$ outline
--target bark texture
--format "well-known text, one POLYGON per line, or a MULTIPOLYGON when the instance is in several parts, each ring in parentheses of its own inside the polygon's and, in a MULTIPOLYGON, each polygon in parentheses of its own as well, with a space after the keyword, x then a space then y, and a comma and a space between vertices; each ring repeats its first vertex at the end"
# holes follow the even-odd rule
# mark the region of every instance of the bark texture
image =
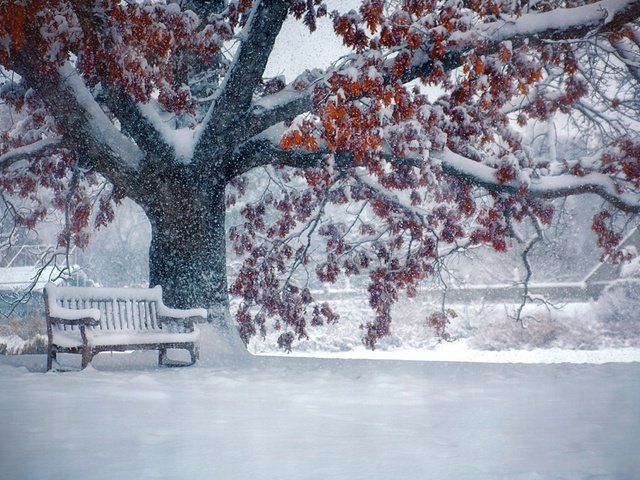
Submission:
MULTIPOLYGON (((152 227, 152 238, 149 254, 150 276, 150 285, 161 285, 164 290, 164 300, 167 305, 178 308, 188 308, 196 306, 203 306, 215 311, 228 308, 226 266, 224 184, 201 192, 196 189, 174 187, 173 201, 156 204, 146 210, 152 227)), ((217 321, 211 317, 209 321, 217 321)))

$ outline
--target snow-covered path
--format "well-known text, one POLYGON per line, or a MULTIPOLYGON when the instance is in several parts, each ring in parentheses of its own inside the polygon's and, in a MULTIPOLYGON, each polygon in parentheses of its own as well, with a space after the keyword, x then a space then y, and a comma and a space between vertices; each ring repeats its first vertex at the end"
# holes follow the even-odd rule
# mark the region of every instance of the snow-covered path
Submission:
POLYGON ((31 369, 42 369, 44 357, 0 357, 0 479, 118 478, 161 479, 474 479, 640 479, 640 363, 592 365, 561 364, 545 365, 421 362, 265 357, 257 357, 243 364, 203 362, 187 369, 155 369, 151 357, 141 357, 142 364, 132 369, 114 369, 114 357, 96 358, 96 370, 46 374, 9 364, 19 362, 31 369))

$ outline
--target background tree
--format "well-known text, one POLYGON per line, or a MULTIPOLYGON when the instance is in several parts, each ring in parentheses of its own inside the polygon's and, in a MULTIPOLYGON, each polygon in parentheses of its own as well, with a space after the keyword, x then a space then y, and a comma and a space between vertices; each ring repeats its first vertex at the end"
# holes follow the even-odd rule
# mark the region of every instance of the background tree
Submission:
MULTIPOLYGON (((109 224, 115 203, 127 196, 143 208, 151 224, 150 283, 162 285, 169 305, 208 306, 212 318, 226 318, 229 291, 243 300, 236 317, 243 340, 265 330, 272 319, 285 349, 306 333, 307 326, 337 320, 329 305, 315 303, 307 285, 311 277, 332 283, 341 275, 366 274, 374 319, 364 326, 364 343, 371 347, 389 331, 391 306, 402 290, 413 296, 421 279, 437 273, 446 255, 473 244, 487 243, 504 252, 518 236, 517 223, 549 224, 554 213, 550 199, 588 192, 598 194, 607 204, 592 222, 601 248, 612 254, 620 237, 612 227, 614 212, 635 214, 639 211, 640 149, 636 134, 640 2, 631 0, 518 2, 415 0, 392 2, 365 0, 354 10, 341 15, 317 1, 290 0, 150 2, 103 0, 1 0, 0 5, 0 63, 3 67, 1 97, 19 115, 1 135, 0 180, 4 196, 27 198, 33 208, 12 217, 18 225, 35 226, 51 207, 64 210, 66 222, 58 244, 86 246, 92 228, 109 224), (308 71, 291 81, 263 78, 263 72, 286 16, 300 18, 313 32, 318 17, 330 15, 335 31, 353 51, 326 71, 308 71), (554 116, 588 138, 588 152, 577 158, 537 157, 524 145, 517 126, 552 120, 554 116), (260 178, 261 194, 242 206, 243 221, 229 227, 229 240, 244 262, 228 289, 225 250, 225 212, 251 188, 250 180, 260 178)), ((448 314, 437 312, 429 320, 442 329, 448 314)))

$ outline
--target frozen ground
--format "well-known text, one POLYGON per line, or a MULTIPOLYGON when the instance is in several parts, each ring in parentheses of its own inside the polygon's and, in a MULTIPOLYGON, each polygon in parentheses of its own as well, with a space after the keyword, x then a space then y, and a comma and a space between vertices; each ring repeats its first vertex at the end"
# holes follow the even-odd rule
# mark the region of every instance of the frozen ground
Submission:
MULTIPOLYGON (((77 478, 106 479, 132 478, 149 479, 439 479, 512 479, 640 479, 640 355, 633 349, 610 351, 608 360, 622 359, 629 363, 581 364, 526 364, 261 357, 239 359, 217 354, 216 338, 205 334, 202 360, 197 366, 183 369, 155 368, 153 353, 97 356, 93 367, 82 372, 44 373, 44 356, 0 356, 0 478, 9 480, 77 478)), ((462 344, 434 351, 453 356, 451 348, 458 348, 456 360, 479 359, 462 344)), ((568 352, 555 360, 572 360, 568 352)))

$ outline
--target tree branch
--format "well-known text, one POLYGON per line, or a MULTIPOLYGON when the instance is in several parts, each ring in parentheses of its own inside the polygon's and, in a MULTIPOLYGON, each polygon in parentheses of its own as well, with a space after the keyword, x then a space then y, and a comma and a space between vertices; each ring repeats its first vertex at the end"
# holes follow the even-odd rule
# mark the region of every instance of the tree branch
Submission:
POLYGON ((266 64, 289 8, 289 2, 282 0, 258 0, 243 31, 240 35, 241 43, 233 63, 218 92, 218 96, 210 108, 204 121, 204 128, 194 151, 194 163, 203 174, 207 175, 218 168, 215 159, 221 157, 237 144, 236 134, 242 130, 241 118, 250 108, 253 94, 262 77, 266 64))
POLYGON ((213 13, 220 13, 222 10, 226 2, 223 0, 171 0, 174 2, 180 3, 183 9, 189 9, 196 13, 200 19, 205 19, 209 15, 213 13))
POLYGON ((121 88, 115 87, 110 88, 108 87, 104 89, 104 96, 105 104, 109 109, 121 123, 122 131, 131 137, 136 143, 149 157, 153 157, 170 162, 175 158, 175 152, 173 147, 168 144, 152 123, 140 111, 134 100, 125 92, 121 88))
POLYGON ((247 142, 237 148, 227 165, 226 173, 229 178, 246 173, 253 168, 270 165, 278 165, 296 168, 319 168, 323 166, 323 159, 328 155, 333 155, 335 167, 341 171, 355 166, 354 155, 350 152, 333 152, 323 149, 315 151, 310 151, 299 149, 286 150, 275 144, 273 139, 263 138, 258 137, 257 139, 247 142))
POLYGON ((525 277, 522 282, 523 290, 521 301, 516 311, 516 321, 523 322, 522 313, 528 301, 531 300, 530 293, 530 283, 533 273, 529 257, 530 252, 536 244, 542 240, 542 233, 538 225, 536 225, 536 236, 529 241, 521 254, 522 262, 525 268, 525 277))
POLYGON ((508 40, 522 44, 526 40, 531 44, 540 44, 546 41, 562 41, 579 39, 591 33, 607 33, 619 30, 626 24, 640 18, 640 0, 602 0, 591 4, 568 8, 558 8, 545 12, 524 14, 516 18, 488 23, 481 26, 482 33, 492 45, 508 40))
POLYGON ((612 43, 612 45, 617 55, 622 61, 626 67, 629 73, 633 78, 637 82, 640 84, 640 54, 638 51, 638 45, 627 38, 622 39, 612 43))
MULTIPOLYGON (((637 195, 619 193, 613 180, 608 175, 593 172, 581 177, 567 174, 532 179, 524 195, 529 198, 553 199, 574 195, 590 193, 598 195, 619 210, 629 213, 640 213, 640 200, 637 195)), ((331 152, 324 150, 313 152, 302 150, 284 150, 266 138, 250 141, 237 149, 229 165, 228 175, 238 175, 245 173, 253 168, 270 164, 279 164, 297 168, 321 168, 323 156, 334 154, 337 168, 345 169, 355 166, 353 155, 348 152, 331 152)), ((431 155, 439 161, 444 173, 461 179, 468 183, 491 191, 510 194, 519 194, 522 186, 520 182, 515 181, 499 183, 496 169, 480 163, 449 150, 445 150, 431 155)), ((419 167, 418 158, 385 156, 388 162, 408 164, 419 167)))
POLYGON ((76 151, 103 175, 133 198, 137 198, 136 189, 138 167, 145 154, 115 127, 94 99, 76 70, 68 62, 49 74, 45 74, 41 70, 37 51, 33 52, 22 50, 15 58, 15 69, 28 83, 42 99, 56 119, 57 126, 61 128, 66 142, 74 147, 76 151))
MULTIPOLYGON (((141 149, 152 156, 167 159, 173 156, 173 148, 166 143, 159 132, 155 128, 139 111, 134 100, 120 87, 109 85, 105 78, 101 78, 105 103, 109 109, 118 119, 122 127, 122 131, 131 137, 141 149)), ((83 32, 85 39, 97 39, 97 32, 103 25, 103 19, 94 13, 95 1, 77 0, 70 0, 83 32)), ((106 67, 102 62, 102 72, 106 67)))
MULTIPOLYGON (((617 1, 613 0, 603 0, 593 4, 572 8, 560 8, 547 12, 524 15, 512 20, 504 20, 478 25, 480 38, 485 38, 485 46, 475 49, 479 56, 497 53, 503 41, 511 41, 513 47, 518 47, 526 43, 530 45, 539 45, 548 41, 572 40, 581 38, 591 33, 607 33, 619 29, 624 25, 640 18, 640 0, 617 1)), ((266 108, 258 105, 267 103, 267 99, 260 99, 250 113, 250 118, 258 125, 267 128, 284 120, 306 112, 311 108, 312 89, 308 88, 293 94, 289 92, 267 97, 274 100, 273 107, 266 108), (284 101, 279 101, 276 95, 280 95, 284 101)), ((403 83, 429 76, 439 64, 446 73, 461 67, 461 56, 472 49, 471 47, 448 51, 438 63, 427 57, 415 57, 413 66, 400 78, 403 83)), ((392 71, 394 59, 388 61, 382 71, 392 71)), ((326 72, 323 77, 328 77, 333 72, 326 72)))
POLYGON ((64 143, 61 136, 46 138, 21 147, 15 148, 0 156, 0 170, 5 170, 18 161, 31 159, 38 156, 46 155, 62 147, 64 143))
POLYGON ((290 121, 300 114, 311 110, 311 91, 293 91, 287 89, 264 98, 254 104, 253 108, 249 111, 244 120, 246 128, 241 134, 242 142, 281 122, 290 121))
MULTIPOLYGON (((598 195, 618 209, 627 213, 640 213, 640 202, 637 196, 618 193, 612 179, 604 174, 596 173, 590 173, 582 177, 571 175, 550 176, 532 180, 525 194, 525 197, 549 199, 564 197, 578 194, 591 193, 598 195)), ((516 182, 499 183, 497 177, 495 169, 462 156, 446 148, 443 152, 432 155, 441 161, 442 168, 445 173, 460 178, 469 183, 491 191, 515 194, 519 191, 521 184, 516 182)))
POLYGON ((330 152, 310 152, 302 150, 285 150, 274 144, 271 140, 265 139, 258 139, 246 143, 237 148, 227 165, 226 176, 230 178, 246 173, 255 168, 268 165, 279 165, 288 166, 296 168, 313 168, 322 166, 322 155, 330 152))

